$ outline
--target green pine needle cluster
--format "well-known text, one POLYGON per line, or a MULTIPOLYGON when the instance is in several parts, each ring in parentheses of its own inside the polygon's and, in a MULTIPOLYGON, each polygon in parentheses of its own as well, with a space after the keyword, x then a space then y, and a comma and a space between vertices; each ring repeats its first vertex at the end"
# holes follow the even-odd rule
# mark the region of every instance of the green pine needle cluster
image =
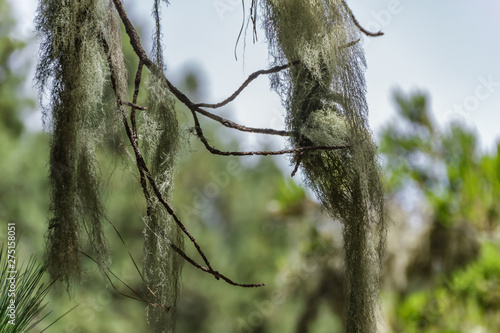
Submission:
POLYGON ((12 270, 10 262, 6 246, 1 243, 0 255, 0 331, 4 333, 18 333, 30 331, 47 316, 42 316, 42 312, 47 305, 44 300, 52 285, 41 282, 47 267, 39 265, 33 255, 29 260, 12 270), (9 315, 10 311, 9 307, 14 298, 16 307, 15 314, 14 325, 7 323, 12 319, 9 315), (11 271, 18 271, 15 275, 15 297, 9 296, 12 292, 9 278, 12 277, 11 271))
POLYGON ((318 145, 336 146, 348 144, 348 149, 312 152, 303 155, 301 165, 309 185, 316 193, 325 208, 332 217, 341 221, 343 225, 346 276, 349 287, 346 329, 348 333, 361 332, 368 333, 377 331, 378 299, 381 254, 385 237, 384 196, 376 153, 377 148, 372 139, 367 123, 367 106, 365 98, 366 89, 364 76, 365 62, 363 50, 359 42, 361 36, 342 0, 264 0, 263 4, 264 16, 264 26, 275 66, 300 61, 299 65, 272 77, 272 86, 281 96, 287 111, 287 128, 292 131, 291 144, 295 147, 318 145))

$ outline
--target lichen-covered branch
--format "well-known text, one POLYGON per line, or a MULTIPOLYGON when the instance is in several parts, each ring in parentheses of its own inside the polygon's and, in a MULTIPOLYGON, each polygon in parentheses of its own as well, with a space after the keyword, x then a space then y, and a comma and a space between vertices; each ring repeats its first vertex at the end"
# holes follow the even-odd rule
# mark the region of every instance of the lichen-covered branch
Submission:
MULTIPOLYGON (((134 139, 133 133, 125 114, 118 96, 117 97, 117 105, 127 135, 135 153, 137 166, 141 173, 151 186, 152 190, 160 204, 165 208, 168 213, 174 220, 182 231, 190 240, 195 246, 198 252, 207 266, 206 271, 207 272, 213 275, 217 278, 222 275, 213 269, 205 254, 193 236, 192 236, 165 199, 160 190, 156 181, 153 177, 146 164, 145 160, 137 143, 134 139)), ((115 87, 115 72, 112 66, 112 62, 109 60, 112 86, 115 87)), ((143 192, 147 200, 150 197, 148 187, 143 185, 143 192)), ((161 237, 165 237, 164 232, 162 231, 157 231, 161 237)), ((255 284, 254 286, 262 286, 265 284, 255 284)), ((229 283, 229 279, 225 278, 224 280, 229 283)), ((192 259, 188 262, 193 263, 192 259)), ((236 283, 233 285, 241 285, 236 283)), ((108 47, 104 44, 106 49, 108 47)))

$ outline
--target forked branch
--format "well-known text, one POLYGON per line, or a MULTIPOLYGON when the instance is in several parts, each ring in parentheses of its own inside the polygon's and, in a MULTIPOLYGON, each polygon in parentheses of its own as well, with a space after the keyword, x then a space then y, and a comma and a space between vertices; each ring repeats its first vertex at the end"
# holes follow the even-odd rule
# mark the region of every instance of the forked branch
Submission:
POLYGON ((280 155, 296 153, 303 153, 307 151, 324 150, 334 150, 345 149, 349 148, 349 145, 333 146, 310 146, 284 150, 274 151, 249 151, 245 152, 237 151, 222 151, 210 145, 202 130, 198 117, 195 111, 191 110, 194 119, 195 125, 195 131, 197 135, 200 140, 204 145, 208 151, 215 155, 226 156, 254 156, 256 155, 263 156, 280 155))
POLYGON ((140 61, 153 73, 159 74, 162 80, 164 80, 175 97, 191 110, 199 113, 222 124, 223 126, 246 132, 274 135, 283 136, 289 136, 290 132, 271 129, 246 127, 217 115, 211 113, 198 107, 184 94, 171 83, 165 76, 161 70, 154 62, 150 60, 141 44, 138 33, 129 19, 123 6, 120 0, 112 0, 125 27, 125 30, 128 35, 133 48, 140 61))
MULTIPOLYGON (((153 193, 186 236, 190 239, 205 263, 206 267, 199 264, 189 257, 179 248, 173 244, 170 245, 178 254, 195 267, 212 275, 217 279, 221 279, 232 285, 243 287, 259 287, 265 284, 242 284, 236 283, 213 269, 208 259, 195 239, 189 232, 164 197, 149 170, 143 157, 138 144, 138 136, 135 118, 135 110, 146 110, 137 104, 137 98, 140 88, 143 66, 147 67, 154 75, 158 75, 167 85, 173 95, 190 110, 194 120, 196 134, 207 150, 213 154, 224 156, 276 155, 291 154, 300 154, 293 175, 299 166, 301 157, 305 152, 323 150, 332 150, 347 149, 350 145, 334 146, 312 146, 276 151, 251 151, 245 152, 237 151, 229 152, 220 150, 211 146, 203 133, 197 113, 216 121, 229 128, 245 132, 284 136, 291 136, 289 131, 260 128, 254 128, 241 125, 205 110, 202 108, 219 108, 231 102, 254 80, 261 75, 277 73, 300 64, 300 60, 291 63, 256 72, 250 75, 245 81, 233 94, 223 101, 216 104, 194 103, 168 80, 159 66, 150 60, 141 44, 139 35, 130 21, 120 0, 113 0, 116 9, 124 25, 131 44, 139 60, 135 81, 135 87, 132 102, 122 102, 116 91, 116 77, 112 62, 108 57, 112 83, 115 93, 119 112, 128 137, 134 151, 137 166, 141 179, 141 185, 145 198, 149 203, 150 195, 147 183, 151 186, 153 193), (130 125, 123 109, 123 105, 131 106, 130 125)), ((109 50, 105 40, 102 41, 108 55, 109 50)), ((349 47, 360 41, 356 40, 344 46, 349 47)), ((359 24, 350 11, 352 18, 359 27, 359 24)))
MULTIPOLYGON (((126 133, 133 148, 136 159, 137 167, 141 176, 141 186, 142 186, 145 198, 149 201, 149 192, 145 183, 146 178, 159 202, 164 206, 168 213, 174 220, 178 226, 193 244, 207 266, 203 270, 213 275, 218 279, 221 278, 225 281, 231 284, 244 287, 248 285, 241 285, 233 282, 213 269, 207 257, 194 237, 190 233, 163 196, 156 182, 150 172, 142 155, 132 128, 129 124, 122 106, 123 104, 117 92, 116 73, 109 55, 109 47, 106 41, 102 40, 104 50, 108 56, 108 63, 110 71, 111 80, 117 102, 117 106, 125 128, 126 133)), ((189 258, 189 263, 203 267, 189 258)), ((257 284, 253 287, 265 285, 263 284, 257 284)), ((184 253, 183 257, 184 259, 188 258, 184 253)))

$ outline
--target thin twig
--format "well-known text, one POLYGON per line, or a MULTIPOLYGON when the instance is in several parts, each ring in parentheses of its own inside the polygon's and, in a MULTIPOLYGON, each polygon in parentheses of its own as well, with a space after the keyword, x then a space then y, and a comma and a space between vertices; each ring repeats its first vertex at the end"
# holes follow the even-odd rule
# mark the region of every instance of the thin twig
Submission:
MULTIPOLYGON (((119 294, 124 297, 125 297, 138 301, 140 301, 153 306, 159 306, 164 307, 168 312, 169 308, 165 307, 158 304, 152 303, 141 297, 138 292, 137 292, 120 279, 108 268, 107 267, 108 272, 110 273, 137 296, 137 297, 132 296, 119 291, 113 282, 107 272, 103 272, 113 289, 119 294)), ((76 249, 77 251, 98 265, 98 263, 94 258, 82 251, 78 249, 76 249)))
MULTIPOLYGON (((236 283, 217 271, 204 267, 191 258, 182 250, 174 244, 170 242, 169 244, 171 248, 190 264, 206 273, 213 275, 217 281, 221 279, 232 285, 236 286, 245 287, 256 287, 265 286, 265 283, 257 284, 244 284, 236 283)), ((146 227, 158 238, 167 238, 163 230, 160 230, 160 234, 155 233, 147 223, 145 223, 146 227)))
MULTIPOLYGON (((151 305, 155 306, 159 306, 157 304, 151 303, 146 300, 142 297, 141 297, 139 293, 125 283, 114 274, 109 267, 106 267, 106 270, 110 273, 116 278, 125 286, 137 296, 138 297, 131 296, 119 291, 112 281, 110 277, 106 271, 102 270, 101 270, 105 277, 107 278, 111 285, 114 290, 119 294, 125 297, 144 302, 151 305)), ((63 242, 68 246, 74 249, 78 252, 92 261, 100 267, 100 265, 96 259, 84 252, 79 249, 68 243, 66 239, 63 239, 59 238, 59 240, 63 242)))
POLYGON ((346 0, 341 0, 342 3, 344 7, 348 12, 350 15, 353 22, 359 30, 365 34, 366 35, 372 37, 376 37, 384 35, 385 34, 381 31, 374 33, 367 30, 363 28, 359 22, 356 18, 354 14, 350 8, 345 1, 346 0))
MULTIPOLYGON (((276 66, 266 70, 259 70, 249 75, 249 76, 239 88, 230 96, 223 101, 219 103, 212 104, 206 103, 198 103, 193 105, 194 107, 199 108, 219 108, 226 105, 236 99, 239 94, 254 80, 261 75, 267 75, 277 73, 284 70, 289 68, 300 64, 301 62, 300 60, 296 60, 296 61, 283 65, 276 66)), ((358 43, 361 39, 358 39, 340 47, 340 49, 348 48, 358 43)))
MULTIPOLYGON (((139 93, 140 89, 140 85, 142 80, 142 72, 144 65, 143 61, 139 60, 138 68, 136 74, 134 82, 134 86, 133 103, 137 103, 139 93)), ((146 200, 147 208, 147 215, 150 216, 151 208, 149 190, 148 192, 146 178, 143 171, 139 167, 140 181, 141 187, 146 200)), ((136 122, 135 114, 135 110, 132 106, 131 113, 130 117, 132 126, 132 131, 135 142, 138 143, 138 136, 136 122)))
POLYGON ((289 136, 292 134, 288 131, 269 129, 261 128, 257 128, 247 127, 236 123, 232 121, 222 117, 209 112, 199 107, 195 104, 183 93, 176 87, 166 78, 163 75, 163 78, 166 82, 170 90, 174 95, 180 101, 190 110, 201 114, 220 123, 224 126, 230 128, 236 129, 240 131, 247 132, 263 134, 275 135, 282 136, 289 136))
POLYGON ((250 18, 252 22, 253 28, 253 41, 254 43, 258 41, 257 31, 256 29, 257 11, 257 0, 252 0, 252 2, 250 10, 250 18))
POLYGON ((140 90, 140 86, 142 78, 142 70, 144 65, 142 61, 143 60, 139 60, 138 68, 136 74, 136 76, 134 82, 134 86, 133 103, 137 103, 138 95, 140 90))
POLYGON ((237 39, 235 44, 234 53, 235 58, 236 62, 238 60, 237 55, 237 47, 243 31, 244 30, 245 20, 245 5, 244 0, 242 0, 242 10, 243 14, 242 23, 237 39))
POLYGON ((138 68, 136 74, 136 76, 134 82, 134 92, 132 101, 131 110, 130 116, 134 138, 137 143, 138 139, 136 123, 136 109, 135 105, 137 105, 138 95, 140 90, 140 86, 142 78, 142 74, 143 64, 142 60, 139 60, 138 68))
POLYGON ((135 260, 125 242, 120 233, 114 224, 107 218, 105 218, 115 231, 121 241, 127 252, 129 256, 132 261, 134 266, 140 277, 144 285, 153 296, 160 301, 160 299, 153 291, 149 286, 146 281, 139 268, 135 260))
POLYGON ((223 101, 219 103, 213 104, 201 103, 193 105, 194 107, 215 108, 219 108, 226 105, 232 101, 235 100, 238 95, 254 80, 261 75, 266 75, 276 73, 297 65, 301 63, 300 60, 298 60, 291 63, 279 66, 274 67, 266 70, 260 70, 255 72, 251 74, 237 90, 229 97, 223 101))
POLYGON ((132 140, 131 130, 124 113, 123 109, 119 108, 122 114, 122 119, 125 126, 126 132, 133 147, 136 157, 136 161, 139 169, 141 169, 147 179, 159 201, 164 207, 184 233, 191 241, 194 245, 207 266, 212 269, 210 264, 206 256, 197 242, 177 216, 166 200, 164 199, 162 194, 154 179, 146 165, 145 161, 136 143, 132 140))
POLYGON ((257 128, 244 126, 222 117, 209 112, 201 108, 192 106, 193 110, 198 113, 209 118, 218 122, 224 126, 230 128, 238 130, 244 132, 281 136, 291 136, 291 132, 283 130, 278 130, 266 128, 257 128))
POLYGON ((303 156, 303 153, 305 152, 300 152, 298 155, 296 162, 296 164, 291 174, 291 177, 294 177, 297 172, 302 160, 303 156))
POLYGON ((123 101, 122 100, 122 104, 125 105, 129 106, 133 109, 136 110, 134 109, 143 110, 147 110, 147 108, 136 104, 131 102, 123 101))
MULTIPOLYGON (((219 108, 226 105, 236 99, 239 94, 254 80, 261 75, 267 75, 277 73, 284 70, 289 68, 300 64, 301 62, 300 60, 296 60, 296 61, 283 65, 273 67, 269 69, 265 70, 259 70, 249 75, 249 76, 239 88, 230 96, 223 101, 219 103, 212 104, 206 103, 198 103, 193 105, 194 107, 199 108, 219 108)), ((339 48, 341 49, 348 48, 358 43, 361 39, 357 39, 339 48)))
POLYGON ((265 283, 253 284, 242 284, 233 282, 233 281, 217 271, 214 271, 202 266, 193 260, 189 257, 179 248, 173 244, 171 244, 172 248, 182 257, 188 262, 192 265, 200 270, 213 275, 218 279, 219 278, 231 285, 236 286, 247 288, 250 288, 261 287, 265 286, 265 283))

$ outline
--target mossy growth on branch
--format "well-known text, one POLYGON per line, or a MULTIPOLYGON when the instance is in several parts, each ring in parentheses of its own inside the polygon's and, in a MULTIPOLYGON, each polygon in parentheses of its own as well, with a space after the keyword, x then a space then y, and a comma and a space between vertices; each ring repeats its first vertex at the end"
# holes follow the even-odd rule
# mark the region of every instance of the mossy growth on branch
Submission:
MULTIPOLYGON (((365 98, 366 89, 364 76, 365 62, 363 50, 360 41, 360 34, 345 3, 338 0, 262 0, 264 26, 274 64, 279 65, 300 61, 299 65, 293 66, 287 71, 276 74, 271 78, 272 86, 281 96, 287 111, 287 128, 292 131, 291 144, 295 147, 318 145, 348 145, 348 149, 311 152, 301 155, 301 164, 307 183, 315 192, 328 213, 343 224, 346 279, 349 287, 346 329, 348 333, 361 332, 365 333, 376 332, 377 326, 380 266, 385 234, 384 194, 376 154, 376 148, 367 125, 367 106, 365 98)), ((296 155, 293 162, 299 161, 296 155)))

